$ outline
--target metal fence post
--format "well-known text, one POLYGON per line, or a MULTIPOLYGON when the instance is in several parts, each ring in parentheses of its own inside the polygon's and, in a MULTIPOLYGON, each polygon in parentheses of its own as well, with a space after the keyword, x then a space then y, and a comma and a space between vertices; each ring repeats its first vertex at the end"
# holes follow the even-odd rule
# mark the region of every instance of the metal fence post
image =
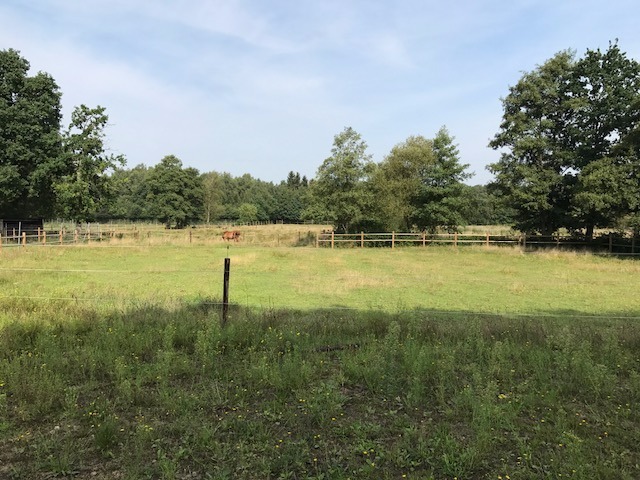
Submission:
POLYGON ((230 265, 230 258, 226 256, 224 263, 223 291, 222 319, 222 327, 226 326, 228 320, 229 300, 229 287, 230 265))

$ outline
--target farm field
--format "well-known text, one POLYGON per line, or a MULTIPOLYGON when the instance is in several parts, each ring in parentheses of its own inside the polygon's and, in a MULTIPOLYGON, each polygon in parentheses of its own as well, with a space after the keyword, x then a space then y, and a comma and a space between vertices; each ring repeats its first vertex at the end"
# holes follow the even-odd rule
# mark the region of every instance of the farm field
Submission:
POLYGON ((470 248, 326 249, 217 244, 3 248, 0 259, 0 479, 80 478, 115 479, 375 479, 640 478, 640 336, 639 261, 565 253, 524 254, 509 248, 470 248), (219 322, 223 258, 231 257, 231 316, 226 329, 219 322))

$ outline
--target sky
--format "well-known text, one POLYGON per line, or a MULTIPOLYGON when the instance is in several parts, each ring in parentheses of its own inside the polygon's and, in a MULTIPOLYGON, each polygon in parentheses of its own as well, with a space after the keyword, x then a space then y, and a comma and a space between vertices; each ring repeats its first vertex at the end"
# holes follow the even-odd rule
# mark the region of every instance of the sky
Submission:
POLYGON ((445 125, 458 145, 461 160, 474 175, 467 184, 487 184, 493 177, 486 167, 500 156, 486 145, 498 131, 502 115, 501 99, 526 71, 531 71, 561 50, 574 49, 579 58, 589 49, 604 49, 614 40, 628 56, 640 61, 640 10, 636 0, 448 0, 2 0, 0 7, 0 49, 14 48, 31 63, 30 75, 40 71, 49 73, 61 88, 65 126, 75 105, 104 106, 110 122, 106 132, 109 152, 126 156, 128 169, 140 164, 155 165, 166 155, 177 155, 185 167, 242 175, 279 183, 293 170, 311 179, 331 152, 334 136, 350 126, 362 136, 374 161, 381 162, 392 148, 414 134, 431 138, 445 125))

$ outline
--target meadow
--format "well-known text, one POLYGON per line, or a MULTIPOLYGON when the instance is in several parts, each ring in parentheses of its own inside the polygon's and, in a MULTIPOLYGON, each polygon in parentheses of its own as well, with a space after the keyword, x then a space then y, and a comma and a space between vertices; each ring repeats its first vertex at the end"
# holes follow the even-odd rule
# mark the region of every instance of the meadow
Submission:
POLYGON ((528 255, 511 248, 465 248, 329 249, 278 247, 278 238, 270 247, 219 242, 186 244, 116 242, 93 246, 2 248, 0 260, 0 478, 245 479, 472 478, 640 478, 640 334, 639 261, 555 251, 528 255), (231 316, 225 329, 219 325, 223 258, 231 257, 231 316))

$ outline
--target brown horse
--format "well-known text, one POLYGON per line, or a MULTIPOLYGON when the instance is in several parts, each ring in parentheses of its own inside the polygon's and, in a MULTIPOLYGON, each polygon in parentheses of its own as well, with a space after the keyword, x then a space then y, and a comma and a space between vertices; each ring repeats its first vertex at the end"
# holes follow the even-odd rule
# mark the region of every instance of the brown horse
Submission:
POLYGON ((222 236, 223 240, 228 241, 234 240, 232 241, 237 242, 240 240, 241 232, 239 231, 223 231, 222 236))

